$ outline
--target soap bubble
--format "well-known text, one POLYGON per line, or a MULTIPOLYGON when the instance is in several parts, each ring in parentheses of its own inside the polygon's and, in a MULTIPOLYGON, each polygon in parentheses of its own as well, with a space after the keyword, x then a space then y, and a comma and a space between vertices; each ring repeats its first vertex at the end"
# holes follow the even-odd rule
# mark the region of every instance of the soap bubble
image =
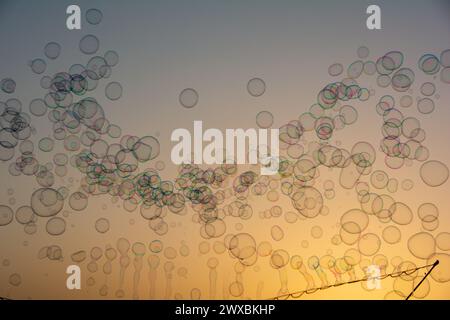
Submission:
POLYGON ((180 94, 179 95, 179 101, 182 106, 186 108, 192 108, 196 106, 198 102, 199 98, 199 96, 196 90, 191 88, 187 88, 183 90, 182 90, 180 94))
POLYGON ((439 161, 434 160, 430 160, 421 165, 420 171, 420 175, 424 183, 431 187, 435 187, 439 186, 443 184, 448 180, 449 174, 449 170, 447 166, 443 163, 439 161))
POLYGON ((254 97, 258 97, 264 94, 266 89, 266 85, 264 81, 262 79, 258 78, 254 78, 250 80, 249 80, 247 84, 247 90, 250 95, 254 97))
POLYGON ((93 8, 86 10, 86 19, 89 24, 94 25, 98 25, 102 20, 103 16, 102 12, 99 9, 93 8))

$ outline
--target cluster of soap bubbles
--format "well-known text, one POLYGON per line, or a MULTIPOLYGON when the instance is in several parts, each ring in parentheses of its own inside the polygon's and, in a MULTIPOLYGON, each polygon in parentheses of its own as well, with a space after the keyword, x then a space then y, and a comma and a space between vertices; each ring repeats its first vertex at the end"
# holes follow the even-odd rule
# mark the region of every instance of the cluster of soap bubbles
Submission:
MULTIPOLYGON (((46 234, 60 240, 68 227, 66 208, 78 212, 86 210, 92 197, 108 194, 114 203, 120 200, 125 211, 138 213, 150 228, 152 240, 146 244, 119 237, 115 246, 94 246, 89 250, 77 250, 69 256, 74 263, 86 265, 89 275, 86 281, 89 288, 98 285, 99 296, 109 296, 115 261, 119 271, 114 298, 125 298, 125 272, 131 264, 134 268, 132 297, 138 297, 141 276, 146 265, 150 283, 149 296, 154 299, 157 270, 161 269, 165 277, 165 298, 183 298, 172 282, 174 275, 185 280, 191 271, 181 262, 191 254, 193 244, 182 242, 178 249, 167 244, 165 238, 172 226, 166 218, 192 214, 192 222, 198 224, 201 242, 197 246, 199 256, 213 255, 207 261, 210 283, 210 296, 215 298, 220 261, 217 256, 227 253, 233 264, 234 277, 225 286, 224 297, 245 297, 248 291, 242 274, 251 267, 256 273, 263 265, 280 275, 280 294, 288 293, 287 270, 293 270, 305 280, 308 289, 356 279, 358 272, 366 272, 369 265, 377 264, 385 275, 389 267, 399 274, 386 298, 405 297, 420 280, 418 273, 403 272, 419 266, 414 262, 400 258, 389 261, 382 251, 386 246, 403 245, 414 259, 429 263, 439 258, 440 264, 431 276, 437 282, 450 282, 450 255, 442 252, 450 250, 449 232, 432 233, 439 227, 439 210, 434 203, 422 203, 416 211, 423 230, 410 236, 403 234, 403 227, 411 224, 416 215, 409 205, 394 197, 400 181, 374 166, 380 151, 388 168, 399 169, 413 161, 421 162, 420 177, 428 187, 441 187, 449 178, 449 169, 443 162, 429 159, 430 153, 425 144, 426 133, 418 119, 407 115, 408 108, 414 104, 412 88, 416 85, 416 73, 404 64, 404 54, 398 51, 391 51, 372 61, 368 47, 357 48, 358 59, 347 66, 336 62, 327 69, 330 77, 338 77, 322 88, 313 104, 297 118, 279 127, 280 156, 278 173, 275 177, 261 176, 254 167, 241 170, 237 165, 225 163, 207 169, 191 163, 180 165, 174 180, 162 179, 163 164, 158 158, 161 148, 159 140, 153 136, 140 137, 124 134, 119 126, 111 123, 104 108, 93 96, 104 84, 104 94, 110 102, 119 100, 123 93, 123 85, 112 79, 114 67, 119 63, 119 55, 113 50, 102 51, 99 39, 92 33, 80 38, 79 49, 88 62, 73 64, 66 70, 47 76, 48 66, 62 54, 61 44, 48 42, 43 49, 44 58, 34 58, 29 63, 32 72, 41 76, 39 83, 46 92, 45 96, 32 99, 26 111, 19 99, 10 98, 0 104, 0 160, 7 163, 9 175, 33 177, 39 186, 32 192, 29 202, 14 209, 14 203, 0 205, 0 228, 16 222, 22 225, 26 234, 36 234, 38 220, 44 220, 46 234), (299 221, 313 220, 330 214, 328 203, 335 199, 338 186, 347 191, 354 191, 358 204, 339 213, 336 233, 330 240, 331 245, 345 247, 345 254, 333 254, 332 249, 306 258, 280 247, 291 235, 282 223, 299 226, 299 221), (382 120, 379 149, 360 139, 347 149, 335 140, 337 133, 358 122, 362 104, 370 104, 382 120), (51 125, 51 135, 36 138, 38 132, 32 127, 33 118, 46 116, 51 125), (270 227, 266 238, 261 240, 247 229, 255 219, 264 220, 270 227), (394 92, 375 99, 375 90, 359 84, 367 77, 375 77, 376 86, 394 92), (81 176, 78 187, 70 177, 66 186, 57 186, 73 167, 81 176), (338 171, 338 179, 323 181, 323 191, 318 185, 319 177, 328 171, 338 171), (39 153, 52 155, 51 162, 39 162, 39 153), (371 225, 379 222, 385 224, 379 233, 371 225), (101 284, 96 274, 99 268, 106 277, 101 284), (279 205, 283 198, 288 200, 291 209, 279 205), (231 231, 233 221, 236 232, 231 231)), ((426 54, 419 59, 418 68, 427 75, 440 74, 441 83, 450 84, 450 50, 444 50, 440 55, 426 54)), ((424 116, 435 111, 438 87, 431 80, 419 84, 420 97, 416 98, 417 110, 424 116)), ((51 244, 39 249, 38 258, 61 262, 65 259, 61 245, 51 244)), ((182 107, 189 109, 199 105, 199 93, 194 88, 185 88, 179 93, 178 100, 182 107)), ((250 97, 261 98, 267 90, 265 80, 255 77, 248 81, 246 88, 250 97)), ((300 241, 300 251, 325 238, 325 230, 316 223, 308 228, 311 240, 300 241)), ((258 128, 272 128, 275 116, 265 109, 255 116, 258 128)), ((93 226, 99 236, 109 233, 112 225, 107 216, 95 219, 93 226)), ((95 27, 103 20, 103 14, 98 8, 86 11, 86 21, 95 27)), ((7 94, 15 93, 16 82, 6 77, 0 83, 1 91, 7 94)), ((432 284, 428 281, 413 295, 417 298, 427 297, 432 284)), ((411 191, 415 183, 408 178, 400 183, 403 191, 411 191)), ((19 286, 22 281, 18 273, 9 276, 9 285, 19 286)), ((198 300, 202 295, 202 289, 192 288, 188 297, 198 300)), ((362 282, 363 289, 371 290, 362 282)))

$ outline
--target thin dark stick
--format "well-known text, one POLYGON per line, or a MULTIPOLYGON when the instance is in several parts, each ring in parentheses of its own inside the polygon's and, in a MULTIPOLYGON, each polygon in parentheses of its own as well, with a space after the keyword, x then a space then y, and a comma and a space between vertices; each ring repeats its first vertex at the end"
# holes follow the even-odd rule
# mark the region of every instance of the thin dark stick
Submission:
MULTIPOLYGON (((342 285, 351 284, 359 282, 366 281, 372 277, 367 276, 366 277, 345 282, 343 282, 323 287, 319 287, 287 293, 282 295, 270 298, 272 300, 279 300, 280 298, 287 299, 290 297, 297 299, 304 294, 310 294, 315 292, 319 290, 327 289, 333 287, 337 287, 342 285)), ((408 272, 414 272, 424 268, 432 267, 434 268, 435 263, 401 271, 397 271, 392 273, 383 275, 377 278, 382 280, 388 277, 398 277, 404 274, 412 274, 408 272)))
POLYGON ((411 292, 405 300, 409 300, 409 299, 416 290, 422 283, 427 277, 435 267, 439 264, 439 260, 436 260, 432 266, 432 267, 425 275, 422 279, 411 292))

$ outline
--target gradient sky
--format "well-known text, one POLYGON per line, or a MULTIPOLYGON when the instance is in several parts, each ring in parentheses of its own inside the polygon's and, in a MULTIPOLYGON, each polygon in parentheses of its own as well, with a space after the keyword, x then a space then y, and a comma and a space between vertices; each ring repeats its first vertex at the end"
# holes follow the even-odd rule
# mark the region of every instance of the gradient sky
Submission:
MULTIPOLYGON (((205 128, 255 128, 255 116, 259 111, 268 110, 275 116, 274 127, 278 127, 302 114, 315 102, 318 91, 334 79, 327 74, 328 66, 336 62, 348 65, 357 59, 356 51, 361 45, 370 48, 369 58, 374 60, 393 49, 405 54, 405 64, 416 68, 418 59, 425 53, 438 54, 450 46, 450 1, 401 0, 397 1, 286 1, 251 0, 245 1, 120 1, 116 0, 76 1, 83 13, 90 8, 99 8, 103 13, 103 19, 99 26, 89 25, 83 17, 81 31, 68 31, 65 27, 65 8, 74 1, 44 0, 40 1, 0 0, 0 38, 4 40, 0 50, 0 78, 11 77, 17 82, 15 96, 21 100, 25 111, 31 99, 43 96, 46 91, 39 86, 40 75, 32 74, 28 63, 31 59, 44 57, 43 50, 46 43, 55 41, 62 45, 61 57, 48 64, 46 74, 51 75, 76 63, 86 64, 90 58, 79 51, 78 44, 83 35, 93 33, 100 39, 100 52, 116 50, 121 60, 108 81, 119 81, 123 87, 123 97, 117 101, 109 101, 103 94, 105 82, 100 84, 95 96, 103 106, 109 120, 122 128, 122 133, 139 136, 154 135, 160 139, 162 159, 168 167, 166 179, 173 178, 173 167, 170 163, 170 133, 177 128, 192 128, 193 120, 203 120, 205 128), (377 3, 381 8, 382 31, 366 30, 366 7, 377 3), (179 105, 178 96, 183 88, 193 87, 199 92, 199 104, 192 109, 184 109, 179 105), (246 90, 246 84, 252 77, 260 77, 266 82, 266 93, 260 98, 251 97, 246 90)), ((63 286, 63 270, 72 252, 83 248, 87 250, 96 243, 100 246, 114 242, 121 236, 148 243, 153 237, 148 228, 128 225, 129 217, 121 216, 121 210, 106 197, 91 202, 85 216, 71 216, 71 222, 75 227, 67 230, 63 238, 52 238, 45 234, 45 225, 41 223, 37 234, 28 238, 17 224, 0 230, 0 238, 9 240, 0 244, 0 259, 7 257, 13 262, 9 268, 0 269, 0 289, 13 270, 19 270, 23 277, 23 286, 17 289, 17 297, 74 297, 63 286), (65 265, 55 266, 36 259, 36 253, 43 245, 62 243, 67 250, 65 265), (107 203, 113 226, 105 238, 95 234, 91 224, 102 215, 100 207, 107 203), (44 293, 37 288, 46 281, 45 272, 58 279, 52 289, 44 293), (28 263, 37 263, 38 277, 27 271, 28 263), (27 247, 22 246, 24 239, 32 243, 27 247)), ((427 134, 426 144, 432 157, 450 165, 450 152, 445 143, 450 135, 450 91, 441 83, 435 111, 430 115, 420 115, 413 107, 408 111, 419 118, 427 134)), ((443 214, 450 210, 448 182, 436 190, 424 187, 418 174, 419 163, 411 167, 385 171, 400 180, 410 177, 417 184, 413 191, 399 195, 415 209, 423 201, 433 201, 441 209, 441 224, 437 232, 450 230, 450 216, 443 214)), ((336 136, 347 149, 360 140, 366 140, 376 147, 379 142, 381 121, 373 103, 360 110, 358 123, 336 136)), ((15 189, 16 207, 26 203, 36 183, 21 177, 10 180, 8 164, 0 163, 0 178, 6 182, 0 192, 0 203, 8 203, 7 188, 15 189)), ((179 233, 166 235, 167 241, 175 246, 199 228, 188 225, 191 219, 185 218, 179 233)), ((49 135, 52 130, 46 117, 34 121, 39 137, 49 135)), ((314 223, 305 222, 305 230, 318 223, 332 227, 337 221, 338 213, 314 223)), ((324 254, 331 235, 327 233, 327 241, 310 248, 308 254, 324 254)), ((208 278, 199 280, 192 276, 186 284, 179 285, 185 289, 197 282, 207 287, 208 278)), ((445 288, 435 291, 434 298, 450 298, 447 283, 445 288)), ((342 198, 335 208, 340 211, 347 204, 346 193, 342 190, 342 198)), ((76 293, 76 297, 98 297, 97 291, 76 293)), ((376 90, 376 98, 384 93, 371 79, 369 88, 376 90)), ((416 82, 430 81, 430 77, 416 75, 416 82)), ((297 231, 289 226, 284 232, 296 235, 297 231)), ((375 164, 380 168, 384 168, 381 155, 375 164)), ((356 298, 360 294, 360 288, 348 295, 356 298)), ((298 247, 298 239, 293 236, 289 240, 298 247)), ((393 249, 392 256, 401 254, 401 249, 393 249)), ((247 280, 256 286, 259 277, 247 280)), ((272 287, 263 294, 269 295, 274 292, 272 287)), ((1 92, 0 100, 9 98, 1 92)), ((195 268, 195 258, 188 262, 195 268)), ((136 226, 140 217, 136 215, 136 226)), ((275 278, 275 289, 279 281, 275 278)), ((295 246, 288 243, 286 248, 295 246)))

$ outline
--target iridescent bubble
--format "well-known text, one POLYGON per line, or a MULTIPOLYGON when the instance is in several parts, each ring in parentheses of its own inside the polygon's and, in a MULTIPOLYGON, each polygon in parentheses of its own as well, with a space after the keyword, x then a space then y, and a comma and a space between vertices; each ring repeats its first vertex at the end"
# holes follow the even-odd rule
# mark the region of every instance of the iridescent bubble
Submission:
POLYGON ((186 108, 192 108, 196 106, 198 102, 199 98, 199 96, 196 90, 191 88, 187 88, 183 90, 182 90, 180 94, 179 95, 179 101, 182 106, 186 108))
POLYGON ((405 299, 404 295, 399 292, 400 291, 393 290, 391 291, 390 291, 384 296, 384 300, 403 300, 405 299))
POLYGON ((340 63, 335 63, 328 67, 328 72, 330 76, 339 76, 343 71, 343 65, 340 63))
POLYGON ((440 68, 440 64, 439 59, 435 56, 431 54, 425 54, 420 58, 418 63, 419 67, 424 73, 429 74, 434 74, 438 72, 440 68))
POLYGON ((226 250, 226 248, 223 242, 219 241, 215 241, 217 242, 214 242, 213 249, 215 253, 220 254, 224 253, 226 250))
POLYGON ((49 88, 53 85, 52 84, 53 79, 51 77, 47 76, 43 76, 40 81, 40 86, 44 89, 51 89, 49 88))
POLYGON ((413 102, 413 98, 409 95, 405 95, 400 98, 400 106, 404 108, 407 108, 411 106, 413 102))
POLYGON ((234 297, 238 297, 242 295, 244 291, 244 288, 242 283, 236 281, 232 283, 231 283, 229 287, 229 291, 232 296, 234 297))
POLYGON ((270 264, 274 269, 278 269, 282 268, 288 264, 290 260, 290 258, 289 254, 286 250, 280 249, 273 251, 270 258, 270 264))
POLYGON ((424 183, 431 187, 435 187, 439 186, 443 184, 448 180, 449 174, 449 170, 447 166, 443 163, 439 161, 434 160, 430 160, 421 165, 420 171, 420 175, 424 183))
POLYGON ((259 256, 264 257, 269 256, 272 252, 272 247, 271 243, 266 241, 263 241, 258 245, 257 252, 259 256))
POLYGON ((119 126, 111 124, 108 128, 108 133, 111 138, 116 138, 120 137, 122 133, 122 129, 119 126))
POLYGON ((442 253, 438 253, 429 257, 427 261, 427 264, 433 264, 437 260, 440 262, 430 274, 431 278, 440 283, 446 282, 450 281, 450 255, 442 253))
POLYGON ((167 247, 166 249, 165 247, 164 254, 165 258, 171 260, 175 259, 177 256, 177 252, 175 248, 171 247, 167 247))
POLYGON ((406 179, 402 181, 401 186, 403 190, 407 191, 411 190, 414 186, 414 182, 410 179, 406 179))
POLYGON ((396 294, 403 298, 402 299, 402 300, 406 298, 413 289, 413 281, 409 279, 405 279, 401 277, 396 277, 393 284, 393 289, 395 290, 396 294))
POLYGON ((441 250, 446 251, 450 250, 450 233, 448 232, 440 232, 436 237, 436 243, 437 247, 441 250))
POLYGON ((45 61, 42 59, 39 58, 35 59, 30 62, 30 66, 33 72, 37 74, 41 74, 44 72, 45 72, 47 65, 45 61))
POLYGON ((427 82, 423 83, 420 89, 422 94, 426 96, 432 96, 435 92, 436 89, 434 84, 430 82, 427 82))
POLYGON ((282 240, 284 236, 284 233, 281 227, 277 225, 273 226, 272 225, 271 231, 271 235, 273 240, 278 241, 282 240))
POLYGON ((59 57, 61 50, 61 45, 55 42, 50 42, 46 44, 44 48, 44 53, 46 57, 53 60, 59 57))
POLYGON ((49 219, 46 224, 46 229, 47 233, 51 235, 56 236, 60 235, 64 233, 66 228, 66 223, 64 219, 59 217, 54 217, 50 219, 49 219))
POLYGON ((89 24, 94 25, 98 25, 102 20, 103 16, 102 12, 99 9, 93 8, 86 10, 86 19, 89 24))
POLYGON ((105 94, 107 98, 113 101, 120 99, 122 96, 122 94, 123 90, 121 84, 117 82, 109 82, 105 88, 105 94))
POLYGON ((99 48, 99 41, 97 37, 91 34, 87 35, 86 35, 80 40, 79 44, 79 48, 81 52, 88 55, 93 54, 97 52, 99 48))
POLYGON ((369 49, 365 46, 360 46, 357 50, 357 54, 358 58, 363 59, 367 58, 369 55, 369 49))
POLYGON ((440 62, 443 67, 450 67, 450 49, 445 49, 447 50, 443 50, 440 55, 440 62))
POLYGON ((145 255, 146 249, 145 245, 143 243, 139 242, 134 242, 132 246, 132 251, 136 256, 141 257, 145 255))
POLYGON ((314 218, 319 214, 322 209, 323 205, 323 199, 321 193, 316 189, 312 187, 305 187, 300 189, 292 195, 291 200, 292 198, 292 203, 295 208, 302 215, 308 218, 314 218))
POLYGON ((16 214, 15 215, 17 222, 19 222, 21 224, 27 224, 33 221, 35 216, 33 211, 31 207, 29 206, 22 206, 16 210, 16 214))
POLYGON ((284 219, 285 219, 287 223, 296 223, 298 219, 298 215, 295 212, 289 211, 284 214, 284 219))
POLYGON ((375 74, 377 70, 376 69, 376 64, 372 61, 366 61, 364 64, 364 70, 363 70, 365 74, 370 75, 371 75, 375 74))
POLYGON ((254 79, 250 79, 247 84, 247 90, 250 95, 254 97, 258 97, 264 94, 266 89, 266 85, 264 81, 262 79, 258 78, 252 78, 254 79))
POLYGON ((54 146, 54 141, 50 138, 46 137, 41 139, 40 138, 38 145, 39 145, 39 149, 44 152, 48 152, 52 151, 54 146))
POLYGON ((240 233, 231 237, 231 238, 228 244, 228 249, 233 256, 237 258, 243 262, 248 259, 250 260, 256 253, 256 242, 253 236, 247 233, 240 233))
POLYGON ((47 105, 46 105, 44 100, 40 99, 35 99, 30 102, 29 109, 31 113, 32 114, 36 116, 44 116, 47 111, 47 105))
POLYGON ((261 128, 269 128, 272 126, 274 119, 273 114, 268 111, 262 111, 258 113, 256 117, 256 124, 261 128))
POLYGON ((409 224, 412 220, 413 219, 413 215, 411 210, 407 204, 400 202, 394 202, 389 208, 389 213, 390 211, 392 221, 400 225, 405 225, 409 224))
POLYGON ((349 65, 349 66, 347 70, 347 74, 349 78, 353 79, 357 79, 362 73, 363 71, 364 65, 363 61, 359 60, 358 60, 349 65))
POLYGON ((368 215, 363 211, 359 209, 351 209, 346 212, 341 216, 340 223, 342 227, 347 233, 359 235, 363 231, 367 228, 369 221, 368 215))
POLYGON ((117 251, 113 248, 109 246, 108 246, 105 251, 105 256, 109 261, 113 261, 117 256, 117 251))
POLYGON ((96 220, 95 224, 95 228, 97 232, 102 233, 107 233, 105 232, 109 231, 110 225, 109 220, 105 218, 100 218, 96 220))
POLYGON ((350 125, 356 122, 358 118, 358 113, 355 108, 349 105, 343 105, 339 111, 339 115, 342 117, 343 121, 346 125, 350 125))
POLYGON ((424 222, 432 222, 438 219, 439 215, 439 209, 432 203, 422 203, 418 208, 417 212, 420 219, 424 222))
POLYGON ((401 239, 401 232, 399 228, 395 226, 386 226, 388 227, 384 228, 382 234, 383 240, 390 244, 394 244, 398 243, 401 239))
POLYGON ((435 107, 434 101, 428 98, 422 98, 424 99, 420 99, 417 103, 417 107, 420 113, 424 114, 428 114, 433 112, 435 107))
POLYGON ((436 245, 434 237, 430 234, 426 232, 420 232, 411 236, 408 240, 407 245, 410 252, 416 257, 420 259, 427 259, 436 252, 436 245))
POLYGON ((149 247, 150 251, 154 253, 158 253, 162 251, 163 247, 163 243, 159 240, 154 240, 150 243, 149 247))
POLYGON ((62 210, 64 203, 64 198, 59 192, 54 189, 50 188, 41 188, 32 193, 31 199, 31 206, 35 214, 42 217, 49 217, 53 216, 57 214, 62 210))
POLYGON ((323 231, 321 227, 319 226, 313 226, 311 229, 311 235, 314 239, 318 239, 322 237, 323 233, 323 231))
POLYGON ((140 162, 145 162, 157 158, 160 153, 160 146, 159 142, 155 137, 151 136, 145 136, 136 141, 136 142, 132 147, 132 152, 136 159, 140 162))
POLYGON ((81 211, 85 209, 87 207, 88 203, 88 198, 84 193, 80 192, 73 192, 69 198, 69 204, 72 209, 76 211, 81 211))
POLYGON ((117 65, 119 61, 119 56, 117 52, 112 50, 108 50, 104 55, 104 58, 108 66, 112 67, 117 65))
POLYGON ((193 288, 190 293, 190 296, 191 300, 200 300, 201 298, 201 290, 197 288, 193 288))
POLYGON ((12 222, 14 215, 14 214, 13 210, 9 207, 4 205, 0 205, 0 226, 4 226, 7 225, 12 222))
POLYGON ((35 234, 37 230, 37 226, 36 223, 32 222, 25 224, 24 227, 24 232, 29 235, 35 234))
POLYGON ((22 281, 21 277, 18 273, 14 273, 10 275, 9 280, 9 284, 16 287, 20 285, 22 281))
POLYGON ((360 253, 366 256, 371 256, 375 254, 379 251, 381 245, 381 241, 377 235, 372 233, 368 233, 363 235, 362 235, 358 242, 358 249, 360 253))
POLYGON ((87 256, 86 251, 82 250, 81 250, 72 254, 71 257, 72 261, 76 263, 80 263, 84 261, 85 260, 87 256))
POLYGON ((450 67, 446 67, 442 69, 440 74, 440 78, 443 83, 450 84, 450 67))
POLYGON ((371 176, 371 180, 370 180, 373 187, 374 187, 377 189, 382 189, 386 187, 388 183, 389 179, 388 175, 383 171, 381 170, 377 170, 373 172, 371 176))
POLYGON ((406 68, 402 68, 397 71, 394 74, 391 81, 393 89, 399 92, 403 92, 409 90, 409 89, 413 83, 415 78, 414 72, 410 69, 406 68))
POLYGON ((13 79, 9 78, 5 78, 0 81, 0 89, 4 92, 8 94, 14 93, 16 88, 16 83, 13 79))

